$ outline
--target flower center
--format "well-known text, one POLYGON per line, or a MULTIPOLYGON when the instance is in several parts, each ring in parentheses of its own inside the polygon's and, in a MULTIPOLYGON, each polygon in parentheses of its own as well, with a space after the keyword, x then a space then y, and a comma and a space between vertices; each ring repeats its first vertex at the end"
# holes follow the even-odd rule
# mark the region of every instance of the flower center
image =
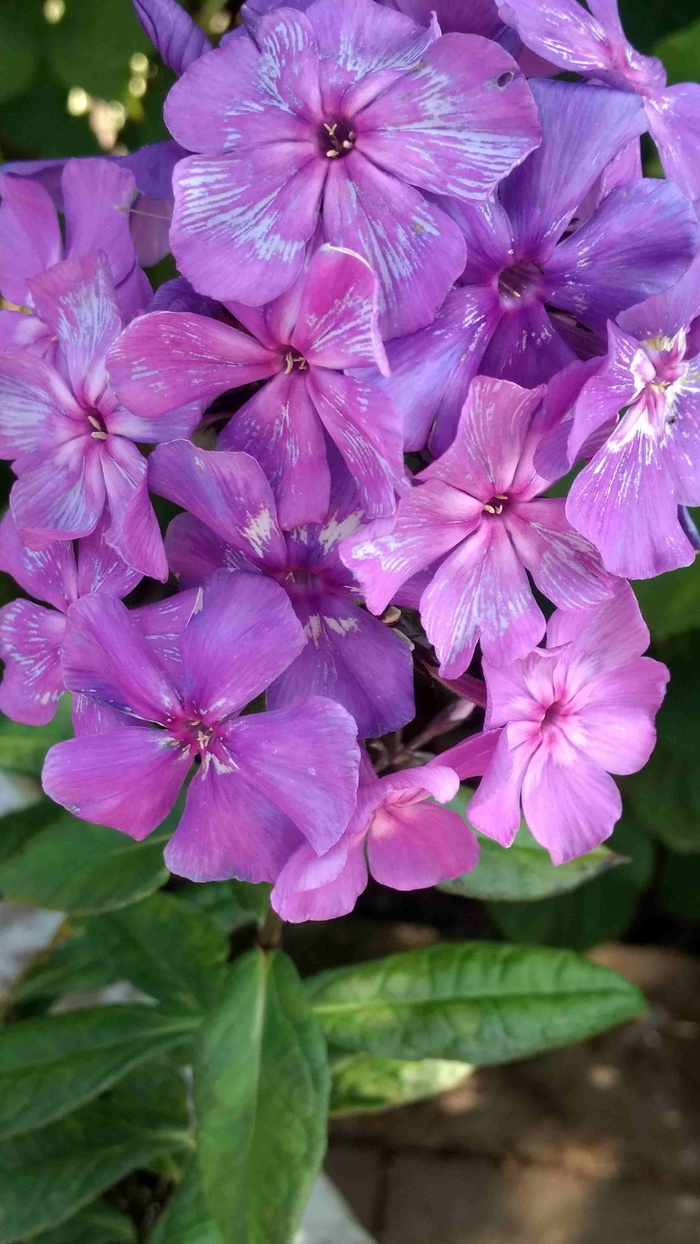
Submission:
POLYGON ((291 600, 310 597, 322 592, 324 585, 322 579, 316 574, 314 570, 306 566, 291 566, 282 571, 278 572, 275 577, 287 593, 291 600))
POLYGON ((285 375, 290 374, 293 370, 304 371, 308 368, 308 362, 303 356, 295 354, 291 349, 285 355, 285 375))
POLYGON ((108 435, 102 418, 97 410, 92 410, 87 415, 88 422, 94 430, 91 433, 92 438, 100 440, 106 440, 108 435))
POLYGON ((486 513, 493 515, 501 515, 508 500, 507 494, 498 494, 491 497, 489 501, 485 504, 483 508, 486 513))
POLYGON ((339 120, 331 123, 324 123, 319 135, 321 149, 327 158, 334 159, 345 156, 353 149, 356 138, 356 134, 345 121, 339 120))
POLYGON ((502 304, 507 307, 514 307, 523 300, 536 296, 541 288, 543 274, 541 268, 533 261, 522 260, 515 264, 502 270, 498 278, 498 291, 502 304))

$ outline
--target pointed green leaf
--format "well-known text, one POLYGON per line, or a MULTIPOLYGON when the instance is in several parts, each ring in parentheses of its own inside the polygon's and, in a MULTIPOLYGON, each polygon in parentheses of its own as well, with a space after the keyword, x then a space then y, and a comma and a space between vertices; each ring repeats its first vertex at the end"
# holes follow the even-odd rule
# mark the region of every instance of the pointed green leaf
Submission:
POLYGON ((284 954, 251 950, 236 962, 223 1000, 203 1030, 198 1060, 195 1066, 195 1099, 198 1122, 198 1160, 206 1204, 225 1244, 288 1244, 300 1217, 325 1149, 329 1076, 325 1046, 293 964, 284 954))
POLYGON ((636 989, 611 972, 569 951, 474 942, 458 944, 442 944, 324 973, 306 982, 316 1015, 330 1043, 340 1048, 391 1058, 439 1058, 463 1060, 477 1065, 509 1061, 585 1037, 644 1012, 644 1001, 636 989))
POLYGON ((218 997, 223 979, 224 965, 228 952, 227 938, 210 918, 172 894, 158 893, 126 909, 97 917, 88 923, 91 943, 109 960, 116 975, 132 982, 137 988, 168 1006, 183 1011, 199 1011, 212 1005, 218 997))
POLYGON ((469 1064, 456 1061, 425 1059, 417 1061, 380 1058, 364 1054, 351 1054, 332 1061, 331 1115, 340 1116, 353 1113, 381 1111, 440 1094, 453 1088, 471 1074, 473 1067, 469 1064))
POLYGON ((137 1235, 135 1225, 132 1220, 105 1201, 99 1201, 88 1206, 62 1225, 35 1238, 32 1244, 136 1244, 137 1235))
POLYGON ((164 884, 169 876, 162 859, 163 848, 174 826, 166 822, 161 830, 138 843, 117 831, 82 822, 64 812, 58 819, 28 839, 11 857, 0 864, 0 891, 8 901, 85 915, 121 908, 140 900, 164 884))
POLYGON ((71 930, 67 940, 50 948, 36 957, 12 990, 12 998, 15 1003, 57 998, 76 992, 92 991, 113 983, 117 978, 111 964, 89 939, 85 924, 71 930))
POLYGON ((152 1059, 190 1039, 197 1020, 165 1013, 144 1005, 115 1005, 75 1011, 17 1022, 0 1031, 0 1136, 4 1138, 17 1133, 30 1131, 74 1110, 118 1081, 139 1064, 152 1059))
POLYGON ((147 1166, 171 1153, 193 1148, 187 1128, 184 1082, 174 1070, 149 1065, 144 1074, 137 1073, 111 1091, 104 1100, 89 1105, 45 1129, 17 1137, 0 1146, 0 1244, 11 1244, 61 1225, 133 1169, 147 1166))
MULTIPOLYGON (((477 834, 480 848, 480 861, 472 872, 440 884, 438 888, 446 892, 482 900, 531 901, 570 891, 624 861, 605 847, 600 847, 584 856, 563 865, 554 866, 548 854, 536 841, 523 822, 512 845, 507 849, 482 834, 477 834)), ((448 806, 465 818, 468 814, 468 806, 472 792, 462 786, 457 796, 448 806)))
POLYGON ((187 1170, 183 1181, 149 1239, 148 1244, 224 1244, 223 1237, 212 1220, 207 1207, 195 1158, 193 1158, 187 1170))

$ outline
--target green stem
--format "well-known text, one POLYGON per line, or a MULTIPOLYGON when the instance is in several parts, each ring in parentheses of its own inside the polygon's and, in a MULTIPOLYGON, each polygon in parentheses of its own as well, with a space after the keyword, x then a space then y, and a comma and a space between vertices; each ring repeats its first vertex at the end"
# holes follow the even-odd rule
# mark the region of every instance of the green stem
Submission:
POLYGON ((265 951, 274 951, 280 949, 282 941, 282 933, 283 921, 269 904, 268 909, 260 925, 257 941, 259 947, 265 951))

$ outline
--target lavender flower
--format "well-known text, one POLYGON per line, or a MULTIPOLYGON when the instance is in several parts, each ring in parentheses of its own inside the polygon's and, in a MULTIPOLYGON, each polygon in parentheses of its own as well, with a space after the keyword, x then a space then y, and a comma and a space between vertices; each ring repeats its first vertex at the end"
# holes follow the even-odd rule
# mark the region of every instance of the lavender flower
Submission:
POLYGON ((642 656, 650 638, 631 589, 621 582, 613 599, 593 608, 572 612, 556 611, 547 625, 547 646, 504 669, 483 661, 489 697, 483 736, 476 735, 446 753, 444 759, 462 776, 484 773, 469 807, 469 817, 475 827, 505 846, 511 845, 523 814, 533 835, 550 853, 555 864, 566 862, 596 847, 610 835, 622 809, 619 792, 609 773, 632 774, 646 764, 655 742, 654 717, 662 701, 669 674, 664 664, 642 656), (491 760, 485 760, 486 748, 492 748, 491 760))
POLYGON ((56 541, 40 551, 28 550, 21 541, 11 514, 6 513, 0 524, 0 569, 12 575, 22 589, 35 598, 52 606, 48 609, 29 600, 17 599, 0 609, 0 651, 5 667, 0 693, 0 710, 12 719, 34 725, 42 725, 53 719, 59 698, 65 690, 61 660, 61 651, 66 625, 65 616, 69 608, 80 596, 91 593, 104 593, 120 597, 126 596, 139 582, 141 575, 127 566, 103 540, 103 524, 78 544, 77 554, 69 541, 56 541))
POLYGON ((588 10, 576 0, 505 0, 499 6, 501 17, 519 33, 525 44, 560 69, 572 70, 625 92, 636 92, 643 101, 648 128, 657 145, 666 175, 694 200, 700 195, 700 84, 688 83, 667 87, 664 67, 659 58, 641 55, 628 43, 621 24, 616 0, 588 0, 588 10))
POLYGON ((401 502, 389 531, 382 522, 364 529, 341 544, 341 557, 357 576, 371 611, 381 612, 403 584, 418 572, 429 569, 429 581, 420 598, 421 619, 440 662, 440 673, 447 678, 457 677, 467 668, 479 639, 485 657, 494 664, 506 664, 527 655, 543 635, 546 622, 533 596, 526 572, 554 603, 571 610, 597 603, 611 594, 613 582, 605 573, 595 548, 575 532, 565 518, 563 499, 538 499, 550 482, 537 475, 532 460, 541 435, 535 415, 542 395, 540 390, 524 390, 508 382, 479 376, 472 383, 452 447, 419 475, 416 488, 401 502))
POLYGON ((306 522, 322 522, 328 510, 331 482, 326 446, 332 440, 358 483, 363 506, 370 517, 394 513, 396 491, 405 489, 400 415, 390 400, 373 384, 346 374, 344 369, 375 366, 386 372, 386 359, 377 328, 377 280, 364 260, 353 253, 323 245, 313 256, 306 271, 292 288, 261 311, 228 303, 250 333, 201 316, 163 313, 144 316, 129 327, 110 352, 108 364, 114 390, 129 409, 146 418, 160 417, 184 402, 213 397, 234 386, 272 377, 236 414, 218 440, 221 448, 247 451, 261 463, 275 491, 282 526, 288 530, 306 522))
POLYGON ((349 913, 367 884, 369 871, 376 880, 396 890, 421 889, 472 870, 478 862, 479 848, 476 839, 457 813, 425 801, 431 798, 442 804, 455 797, 460 783, 455 771, 437 761, 377 779, 367 761, 363 768, 356 810, 341 840, 320 858, 303 844, 281 871, 271 896, 272 905, 286 921, 324 920, 349 913))
POLYGON ((57 340, 57 367, 26 352, 8 350, 0 354, 0 457, 11 459, 18 478, 11 492, 11 511, 24 542, 38 550, 54 540, 83 537, 94 531, 106 510, 111 518, 103 537, 133 569, 165 581, 168 569, 159 529, 148 495, 146 462, 133 441, 159 441, 192 432, 202 407, 189 405, 160 420, 139 419, 121 406, 109 386, 104 362, 108 349, 123 328, 107 258, 101 251, 64 261, 28 282, 37 316, 57 340))
POLYGON ((411 654, 401 637, 358 606, 359 589, 338 556, 338 542, 359 528, 363 517, 355 486, 338 463, 330 506, 323 522, 283 533, 279 525, 272 491, 259 465, 246 454, 200 451, 184 440, 157 448, 150 460, 150 485, 152 490, 187 508, 189 512, 174 519, 165 538, 168 561, 183 588, 196 587, 221 567, 238 574, 265 575, 282 585, 309 641, 267 690, 268 707, 286 707, 310 695, 328 696, 344 706, 356 720, 360 737, 374 737, 402 727, 414 716, 411 654))
POLYGON ((321 224, 324 241, 356 251, 366 257, 380 278, 384 335, 410 331, 429 322, 464 264, 464 243, 459 230, 424 192, 480 201, 538 143, 539 133, 533 101, 513 59, 497 45, 465 34, 441 37, 371 0, 317 0, 303 13, 282 7, 260 19, 254 39, 234 38, 194 62, 172 89, 164 111, 170 131, 182 146, 197 153, 176 167, 172 245, 180 269, 198 289, 213 296, 260 306, 289 288, 303 268, 306 245, 321 224))
POLYGON ((66 687, 108 710, 108 728, 55 745, 47 754, 42 781, 47 794, 79 817, 120 830, 139 840, 156 828, 172 808, 193 762, 200 762, 188 790, 182 819, 167 847, 164 859, 172 871, 197 881, 235 877, 251 881, 274 880, 285 862, 305 840, 321 855, 341 837, 355 806, 359 757, 354 720, 337 703, 314 696, 288 709, 242 716, 240 712, 274 680, 298 654, 306 639, 283 591, 268 579, 232 576, 224 572, 211 578, 195 598, 179 641, 165 659, 120 601, 97 595, 81 598, 69 611, 63 654, 66 687))
POLYGON ((693 258, 699 241, 693 207, 673 185, 656 180, 638 180, 612 190, 582 224, 571 230, 584 199, 611 161, 643 128, 644 115, 638 98, 597 87, 537 80, 531 84, 540 111, 543 144, 501 184, 497 197, 483 205, 443 204, 464 230, 469 250, 467 266, 430 327, 388 345, 391 376, 383 385, 405 415, 407 449, 422 448, 436 420, 430 447, 438 454, 450 444, 471 379, 478 371, 530 387, 545 382, 577 357, 601 353, 607 319, 678 280, 693 258))

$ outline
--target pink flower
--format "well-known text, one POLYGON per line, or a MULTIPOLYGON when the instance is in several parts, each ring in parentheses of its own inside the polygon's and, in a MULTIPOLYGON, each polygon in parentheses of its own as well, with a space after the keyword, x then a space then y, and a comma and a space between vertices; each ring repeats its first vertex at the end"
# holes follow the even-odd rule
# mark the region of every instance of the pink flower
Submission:
POLYGON ((547 626, 547 649, 535 649, 529 656, 504 669, 483 661, 489 699, 484 734, 474 736, 442 756, 462 777, 485 774, 469 807, 469 818, 479 830, 507 847, 513 842, 522 814, 535 837, 557 865, 594 849, 610 835, 623 810, 619 792, 609 773, 632 774, 644 766, 655 744, 654 716, 661 705, 669 675, 665 665, 642 656, 650 637, 630 587, 621 583, 613 599, 593 608, 574 612, 555 611, 547 626), (491 758, 484 763, 484 752, 491 745, 491 758))
POLYGON ((369 610, 380 614, 407 580, 426 570, 428 582, 420 598, 421 620, 441 664, 441 676, 451 679, 465 672, 479 639, 485 656, 496 665, 525 656, 543 636, 546 623, 532 593, 527 571, 543 593, 561 608, 580 608, 599 602, 611 593, 614 581, 604 572, 598 553, 566 520, 563 499, 539 498, 550 483, 535 472, 532 459, 540 438, 536 414, 543 393, 487 377, 477 377, 472 383, 453 444, 447 452, 419 475, 417 486, 400 502, 392 525, 380 520, 341 543, 341 557, 360 581, 369 610))
POLYGON ((439 761, 377 779, 365 755, 356 810, 341 840, 321 857, 304 845, 293 855, 280 874, 271 896, 272 905, 285 921, 325 920, 349 913, 368 882, 368 872, 381 883, 400 891, 425 888, 474 869, 480 853, 476 839, 456 812, 425 801, 432 798, 443 804, 455 796, 460 783, 456 773, 439 761))

